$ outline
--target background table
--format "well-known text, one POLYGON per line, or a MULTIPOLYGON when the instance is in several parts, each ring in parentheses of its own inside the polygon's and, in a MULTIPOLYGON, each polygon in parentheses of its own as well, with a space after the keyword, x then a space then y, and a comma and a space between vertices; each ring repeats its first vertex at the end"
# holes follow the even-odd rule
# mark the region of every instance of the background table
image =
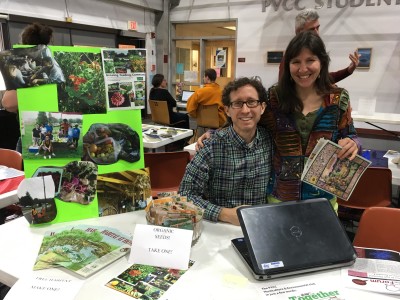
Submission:
MULTIPOLYGON (((242 300, 247 299, 264 299, 260 293, 260 287, 267 285, 280 285, 311 280, 323 280, 329 283, 340 281, 340 269, 336 269, 261 282, 255 281, 230 244, 230 239, 243 236, 240 227, 221 223, 216 224, 205 221, 203 232, 198 241, 192 248, 191 257, 196 263, 170 289, 166 295, 166 299, 182 300, 193 299, 211 300, 218 299, 242 300)), ((0 266, 0 281, 10 286, 23 276, 29 276, 39 249, 44 232, 48 230, 74 224, 88 224, 114 227, 126 232, 133 232, 136 224, 146 224, 144 210, 123 214, 39 227, 31 227, 23 217, 0 226, 0 236, 2 236, 0 266)), ((127 255, 86 279, 82 288, 75 300, 101 299, 126 300, 130 298, 105 286, 108 281, 121 273, 130 266, 127 255)), ((399 299, 389 295, 374 294, 354 289, 346 289, 351 299, 399 299)), ((60 268, 35 271, 34 275, 56 276, 61 274, 79 278, 60 268)))
POLYGON ((176 128, 164 126, 152 125, 146 124, 142 124, 143 140, 143 144, 144 148, 148 148, 153 149, 157 148, 162 147, 176 141, 189 137, 193 136, 193 130, 189 129, 176 128), (150 137, 144 133, 152 129, 157 130, 157 137, 150 137), (176 131, 176 133, 171 136, 166 138, 159 136, 168 132, 166 131, 171 129, 176 131))
POLYGON ((182 112, 186 111, 187 103, 188 102, 177 102, 177 104, 176 108, 178 112, 182 112))

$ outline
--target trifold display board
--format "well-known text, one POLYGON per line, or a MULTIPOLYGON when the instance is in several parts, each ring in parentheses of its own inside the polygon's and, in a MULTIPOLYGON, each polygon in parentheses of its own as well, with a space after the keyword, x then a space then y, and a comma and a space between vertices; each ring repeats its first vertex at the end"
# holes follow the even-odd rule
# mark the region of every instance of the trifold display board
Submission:
POLYGON ((146 75, 146 49, 106 49, 82 47, 49 47, 37 46, 28 48, 17 48, 1 57, 1 72, 8 75, 8 84, 15 82, 17 92, 25 175, 28 180, 23 182, 17 190, 21 205, 27 208, 25 215, 31 224, 55 223, 94 217, 138 209, 144 207, 143 203, 150 189, 148 171, 144 169, 143 148, 141 129, 141 109, 145 99, 146 75), (23 80, 17 84, 18 77, 23 80))

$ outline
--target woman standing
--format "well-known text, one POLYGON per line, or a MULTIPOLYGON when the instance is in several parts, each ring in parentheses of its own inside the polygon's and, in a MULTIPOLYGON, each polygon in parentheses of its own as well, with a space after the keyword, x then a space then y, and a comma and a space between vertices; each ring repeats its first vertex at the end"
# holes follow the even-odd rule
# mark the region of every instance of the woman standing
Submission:
POLYGON ((287 48, 285 54, 284 74, 278 84, 269 89, 266 113, 260 122, 272 131, 275 147, 273 161, 274 177, 271 181, 269 202, 276 202, 288 200, 299 200, 319 197, 323 197, 330 200, 335 209, 337 208, 336 198, 330 194, 305 183, 301 182, 300 178, 307 159, 317 142, 319 138, 329 139, 343 147, 337 157, 341 159, 346 158, 353 159, 361 148, 358 140, 351 116, 351 109, 348 91, 332 84, 328 69, 330 59, 321 38, 313 32, 308 31, 299 34, 292 39, 287 48))
MULTIPOLYGON (((24 45, 41 45, 39 44, 48 45, 52 41, 53 37, 53 29, 45 25, 37 23, 33 23, 25 27, 21 34, 21 43, 24 45)), ((4 109, 10 112, 18 113, 18 101, 17 94, 16 90, 7 90, 4 94, 2 101, 2 105, 4 109)), ((19 137, 16 147, 16 150, 22 154, 22 149, 21 138, 19 137)), ((52 54, 48 53, 41 54, 48 56, 52 54)), ((45 51, 50 51, 47 47, 45 51)))

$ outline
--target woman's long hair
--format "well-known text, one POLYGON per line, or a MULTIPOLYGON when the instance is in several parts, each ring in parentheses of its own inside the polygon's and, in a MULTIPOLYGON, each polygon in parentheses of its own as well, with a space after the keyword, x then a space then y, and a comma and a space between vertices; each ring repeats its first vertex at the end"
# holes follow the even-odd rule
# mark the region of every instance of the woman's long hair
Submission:
POLYGON ((306 31, 296 35, 289 44, 285 52, 284 70, 283 75, 278 84, 278 92, 280 100, 280 110, 285 113, 292 113, 297 110, 302 112, 303 104, 297 95, 296 90, 296 84, 292 78, 290 72, 290 63, 292 59, 298 56, 303 49, 309 49, 313 54, 317 56, 320 61, 321 67, 320 73, 315 83, 315 87, 319 95, 323 95, 330 92, 332 85, 332 81, 328 71, 330 59, 322 39, 315 33, 310 31, 306 31))

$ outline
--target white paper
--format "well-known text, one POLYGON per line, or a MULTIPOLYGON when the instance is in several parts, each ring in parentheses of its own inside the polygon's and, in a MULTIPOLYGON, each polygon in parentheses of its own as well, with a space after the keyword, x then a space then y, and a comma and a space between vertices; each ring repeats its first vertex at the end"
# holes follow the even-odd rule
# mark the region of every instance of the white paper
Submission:
POLYGON ((351 298, 347 297, 345 291, 340 287, 340 283, 334 278, 331 280, 327 279, 323 281, 311 281, 297 282, 284 285, 271 285, 266 284, 265 286, 261 288, 262 293, 265 297, 265 298, 277 300, 282 299, 288 300, 289 299, 340 299, 342 300, 349 299, 351 298))
POLYGON ((384 249, 373 249, 369 248, 355 247, 358 256, 354 265, 341 269, 341 276, 345 283, 346 287, 369 291, 372 291, 380 293, 400 295, 400 258, 398 252, 384 249))
POLYGON ((8 179, 18 177, 24 175, 24 172, 16 169, 15 168, 11 168, 2 166, 0 168, 0 180, 8 179))
POLYGON ((387 152, 382 156, 389 159, 396 158, 400 157, 400 152, 393 150, 387 150, 387 152))
POLYGON ((195 71, 191 71, 185 70, 184 73, 184 81, 187 82, 197 82, 197 72, 195 71))
POLYGON ((35 275, 36 272, 29 276, 20 278, 7 294, 4 300, 19 300, 23 299, 36 300, 70 300, 74 299, 84 283, 85 281, 69 277, 55 277, 35 275))
POLYGON ((190 257, 191 246, 193 233, 192 230, 174 228, 149 225, 137 224, 134 232, 129 262, 135 264, 141 264, 176 269, 183 270, 187 270, 190 257))

